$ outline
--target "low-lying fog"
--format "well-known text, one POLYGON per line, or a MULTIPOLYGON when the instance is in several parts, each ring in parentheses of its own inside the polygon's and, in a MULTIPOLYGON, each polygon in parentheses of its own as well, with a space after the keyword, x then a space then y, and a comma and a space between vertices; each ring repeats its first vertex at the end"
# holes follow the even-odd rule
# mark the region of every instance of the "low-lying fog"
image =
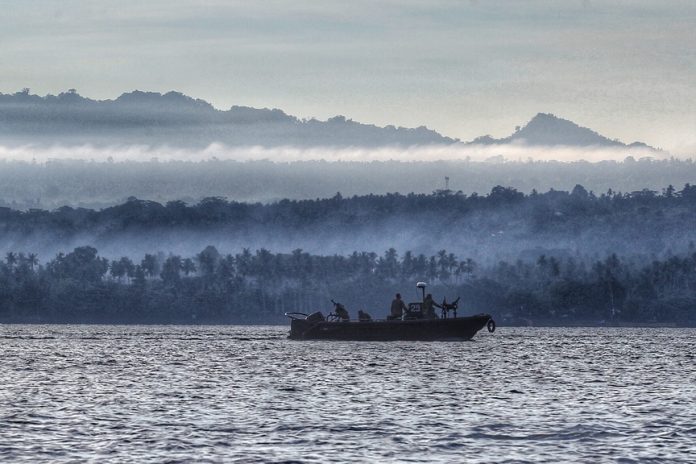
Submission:
POLYGON ((381 254, 392 246, 401 254, 407 251, 432 255, 442 250, 488 264, 499 261, 535 260, 542 254, 586 260, 604 257, 612 253, 628 256, 641 256, 645 259, 693 250, 696 239, 696 216, 691 206, 694 189, 672 192, 665 196, 645 191, 629 196, 615 195, 596 198, 578 186, 572 193, 554 192, 524 197, 512 190, 499 188, 485 197, 468 197, 452 194, 420 196, 366 196, 347 199, 339 197, 322 201, 284 202, 272 206, 231 204, 213 199, 192 209, 175 202, 166 206, 134 200, 99 213, 64 208, 51 214, 35 210, 23 214, 0 208, 0 252, 38 253, 44 262, 59 252, 67 252, 78 246, 95 246, 102 256, 113 258, 124 256, 139 258, 148 252, 192 256, 212 244, 222 253, 236 253, 245 248, 253 250, 265 248, 274 252, 290 252, 298 248, 316 255, 350 254, 355 251, 381 254))
POLYGON ((93 246, 99 250, 100 255, 112 259, 124 256, 140 259, 147 253, 192 257, 209 245, 213 245, 223 254, 240 252, 245 248, 255 251, 264 248, 272 251, 289 253, 297 248, 316 255, 348 255, 355 251, 374 252, 381 256, 388 248, 395 248, 401 255, 407 251, 432 255, 443 249, 458 256, 471 258, 480 263, 492 264, 498 261, 535 260, 541 255, 575 258, 579 261, 594 258, 603 258, 614 252, 623 256, 660 256, 667 252, 686 252, 691 242, 696 242, 696 232, 669 230, 651 234, 649 230, 636 231, 627 226, 609 230, 594 226, 580 229, 577 234, 557 233, 536 233, 527 222, 512 219, 505 215, 493 218, 469 217, 455 217, 447 218, 432 218, 428 221, 409 220, 408 216, 395 217, 383 222, 356 227, 337 223, 320 224, 312 228, 296 229, 282 225, 275 227, 251 227, 241 231, 226 227, 212 228, 208 231, 198 229, 162 228, 147 230, 132 230, 121 233, 103 233, 92 231, 68 236, 43 232, 39 234, 5 234, 0 244, 1 256, 10 251, 38 254, 43 263, 61 252, 66 253, 79 246, 93 246))
POLYGON ((99 208, 123 202, 131 196, 161 202, 179 200, 194 203, 205 197, 216 196, 247 202, 269 202, 284 199, 328 198, 338 192, 345 196, 394 192, 407 193, 428 193, 445 187, 445 177, 449 178, 449 188, 455 191, 486 193, 495 185, 511 186, 525 193, 553 189, 571 190, 578 183, 599 194, 608 190, 628 192, 645 188, 660 190, 671 183, 678 187, 696 179, 696 166, 691 161, 663 160, 645 156, 641 149, 622 149, 534 148, 519 146, 457 146, 403 149, 256 148, 236 149, 212 146, 202 151, 160 148, 130 147, 99 149, 89 147, 21 148, 0 148, 0 204, 20 209, 36 208, 53 209, 65 205, 99 208))
MULTIPOLYGON (((91 147, 19 148, 0 147, 0 207, 21 210, 38 209, 53 210, 66 206, 99 209, 123 203, 130 197, 162 203, 179 200, 191 205, 207 197, 222 197, 231 201, 272 203, 284 199, 332 198, 339 191, 344 198, 360 195, 395 193, 430 193, 447 187, 453 192, 488 194, 494 186, 512 187, 524 193, 558 190, 570 191, 578 184, 599 196, 606 192, 663 191, 670 184, 678 190, 696 180, 696 164, 690 159, 657 159, 646 155, 640 148, 624 149, 535 148, 520 146, 464 146, 366 149, 230 148, 214 145, 203 151, 143 147, 95 148, 91 147)), ((587 256, 611 253, 653 254, 686 249, 696 236, 676 226, 659 231, 636 228, 635 223, 585 224, 580 216, 572 233, 539 233, 531 218, 519 213, 485 211, 465 216, 444 214, 434 215, 420 209, 403 211, 366 222, 358 214, 349 223, 327 220, 314 227, 286 226, 284 217, 261 223, 254 223, 148 229, 103 230, 96 226, 54 233, 36 224, 25 224, 19 229, 8 229, 4 217, 10 210, 0 208, 0 252, 14 251, 40 254, 43 261, 81 245, 93 245, 106 257, 162 252, 190 256, 213 244, 223 253, 233 253, 245 248, 288 252, 298 248, 316 254, 344 254, 356 251, 384 252, 387 248, 430 254, 442 249, 481 261, 512 260, 547 253, 587 256)))
POLYGON ((146 161, 155 158, 161 161, 198 161, 212 159, 239 161, 267 160, 281 162, 315 161, 319 160, 353 162, 388 161, 420 162, 427 161, 485 161, 492 158, 516 161, 558 161, 569 162, 581 160, 592 162, 605 161, 622 161, 629 155, 637 159, 642 157, 669 158, 668 153, 642 147, 529 146, 522 144, 505 144, 491 145, 458 143, 450 144, 421 145, 410 147, 397 146, 336 148, 323 146, 301 147, 228 146, 215 143, 204 149, 189 149, 176 146, 118 145, 110 147, 83 145, 58 145, 51 147, 26 145, 20 146, 0 145, 0 159, 11 160, 45 162, 51 160, 136 161, 146 161))

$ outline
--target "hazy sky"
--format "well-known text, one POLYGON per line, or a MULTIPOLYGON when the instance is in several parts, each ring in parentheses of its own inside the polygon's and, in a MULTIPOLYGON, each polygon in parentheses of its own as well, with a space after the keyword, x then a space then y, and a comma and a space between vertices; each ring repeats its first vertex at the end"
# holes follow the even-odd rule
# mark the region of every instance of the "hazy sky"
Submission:
POLYGON ((326 117, 342 114, 362 122, 411 126, 426 125, 445 134, 467 140, 486 133, 503 137, 538 112, 551 112, 627 142, 640 140, 675 151, 696 151, 696 0, 644 0, 604 1, 584 0, 358 1, 241 1, 121 0, 117 2, 66 0, 0 0, 0 92, 11 93, 28 86, 38 94, 57 93, 71 87, 92 98, 112 98, 134 89, 161 91, 176 90, 207 100, 223 110, 234 104, 280 108, 299 117, 326 117))

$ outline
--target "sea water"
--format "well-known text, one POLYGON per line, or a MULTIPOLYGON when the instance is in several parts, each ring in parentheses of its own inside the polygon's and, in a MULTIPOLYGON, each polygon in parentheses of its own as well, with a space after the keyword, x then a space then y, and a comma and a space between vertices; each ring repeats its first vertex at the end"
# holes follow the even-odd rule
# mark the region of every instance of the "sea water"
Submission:
POLYGON ((63 326, 0 325, 0 460, 10 462, 132 461, 137 462, 192 461, 233 462, 696 462, 696 329, 560 328, 500 328, 494 333, 481 332, 471 342, 343 342, 286 340, 288 327, 202 326, 63 326))

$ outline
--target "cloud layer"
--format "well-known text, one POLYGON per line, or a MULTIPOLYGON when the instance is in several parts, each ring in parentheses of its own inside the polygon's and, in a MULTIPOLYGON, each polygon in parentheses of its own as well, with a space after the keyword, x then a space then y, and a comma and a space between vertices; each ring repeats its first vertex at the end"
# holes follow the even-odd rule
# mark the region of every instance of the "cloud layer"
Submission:
POLYGON ((212 159, 242 161, 267 160, 273 162, 324 161, 357 161, 362 162, 395 160, 419 162, 428 161, 488 161, 493 162, 534 160, 539 161, 557 160, 562 162, 583 161, 595 162, 607 160, 621 161, 630 156, 638 159, 643 157, 668 158, 668 154, 640 148, 583 148, 562 146, 552 147, 531 146, 510 144, 506 145, 467 145, 463 144, 426 146, 408 148, 398 147, 372 148, 346 148, 318 147, 308 148, 286 147, 269 148, 261 147, 229 147, 219 144, 212 144, 205 149, 196 150, 162 146, 156 147, 129 145, 106 147, 95 147, 90 145, 41 147, 25 146, 14 147, 0 146, 0 159, 18 161, 46 162, 52 160, 130 161, 203 161, 212 159))

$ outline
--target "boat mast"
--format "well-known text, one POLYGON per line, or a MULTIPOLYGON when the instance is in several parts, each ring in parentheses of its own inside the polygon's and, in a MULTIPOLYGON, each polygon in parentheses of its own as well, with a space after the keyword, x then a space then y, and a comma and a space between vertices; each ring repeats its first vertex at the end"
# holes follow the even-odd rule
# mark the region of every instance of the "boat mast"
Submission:
POLYGON ((428 285, 424 282, 418 282, 416 286, 422 290, 422 299, 423 303, 425 299, 425 289, 427 286, 428 285))

